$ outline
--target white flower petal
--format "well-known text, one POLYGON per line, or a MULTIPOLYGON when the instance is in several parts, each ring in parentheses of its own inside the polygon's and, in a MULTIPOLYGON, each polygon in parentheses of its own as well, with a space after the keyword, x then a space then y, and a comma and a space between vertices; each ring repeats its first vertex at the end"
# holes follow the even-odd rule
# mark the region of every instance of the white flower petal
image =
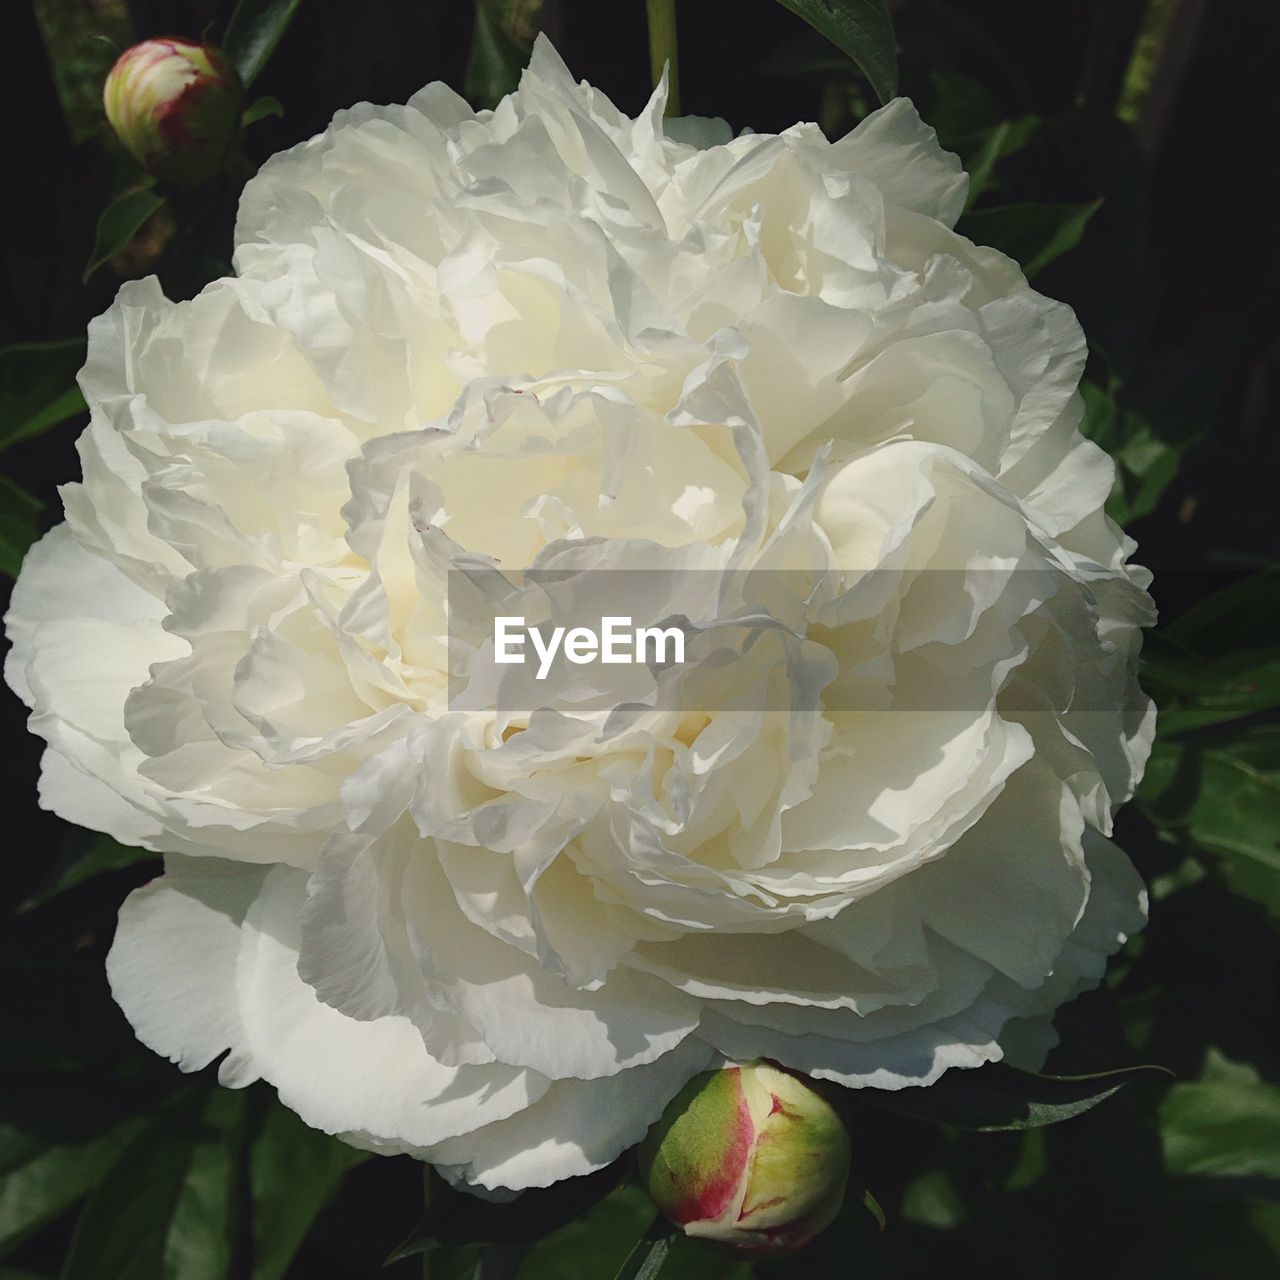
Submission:
MULTIPOLYGON (((243 1044, 244 1032, 235 985, 235 972, 241 945, 241 926, 262 885, 265 871, 219 860, 170 858, 166 875, 133 892, 122 907, 116 935, 106 965, 112 991, 142 1042, 188 1071, 199 1070, 228 1050, 236 1050, 243 1044)), ((250 1083, 254 1075, 238 1075, 238 1084, 250 1083)))
POLYGON ((561 1080, 554 1083, 540 1101, 510 1119, 438 1146, 431 1154, 449 1180, 486 1189, 538 1187, 603 1168, 642 1138, 673 1095, 694 1075, 716 1064, 719 1056, 705 1042, 692 1037, 670 1053, 646 1065, 634 1067, 602 1081, 561 1080))
POLYGON ((923 123, 909 99, 898 98, 873 112, 832 148, 834 160, 861 176, 873 180, 888 202, 929 216, 951 227, 963 210, 969 182, 957 157, 939 148, 934 130, 923 123))

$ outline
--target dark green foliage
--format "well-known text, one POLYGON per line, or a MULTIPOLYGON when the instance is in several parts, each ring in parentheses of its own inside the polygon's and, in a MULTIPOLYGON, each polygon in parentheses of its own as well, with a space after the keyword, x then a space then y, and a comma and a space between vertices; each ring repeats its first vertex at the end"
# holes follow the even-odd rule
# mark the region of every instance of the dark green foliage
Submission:
POLYGON ((863 73, 882 102, 886 102, 896 95, 898 83, 897 56, 888 0, 779 0, 784 6, 797 14, 849 56, 863 73))

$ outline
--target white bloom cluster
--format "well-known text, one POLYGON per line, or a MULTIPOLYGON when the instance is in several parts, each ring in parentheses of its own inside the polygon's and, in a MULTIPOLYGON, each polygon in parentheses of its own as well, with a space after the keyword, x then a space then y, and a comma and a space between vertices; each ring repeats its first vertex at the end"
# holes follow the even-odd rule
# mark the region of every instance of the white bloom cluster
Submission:
MULTIPOLYGON (((47 742, 42 801, 68 819, 166 854, 166 874, 129 897, 108 966, 114 993, 143 1041, 190 1071, 222 1057, 225 1084, 267 1079, 308 1123, 372 1150, 421 1155, 465 1186, 518 1189, 597 1169, 634 1142, 693 1073, 721 1062, 768 1058, 818 1078, 883 1089, 928 1084, 949 1068, 1043 1057, 1055 1007, 1089 984, 1145 914, 1141 882, 1106 834, 1143 768, 1154 719, 1134 679, 1147 580, 1104 511, 1112 463, 1078 433, 1084 341, 1070 310, 1030 290, 1015 263, 954 233, 967 179, 905 100, 894 101, 833 145, 812 124, 698 148, 663 136, 661 92, 634 121, 570 76, 544 40, 516 95, 480 114, 438 83, 398 107, 356 106, 311 141, 273 159, 244 190, 233 277, 175 305, 150 280, 128 285, 90 331, 82 482, 64 490, 67 520, 32 550, 13 598, 8 676, 47 742), (730 662, 689 661, 678 701, 504 711, 452 702, 447 576, 461 567, 477 581, 525 568, 668 571, 670 583, 765 583, 746 603, 767 617, 730 662)), ((714 638, 718 606, 705 594, 666 605, 714 638)))

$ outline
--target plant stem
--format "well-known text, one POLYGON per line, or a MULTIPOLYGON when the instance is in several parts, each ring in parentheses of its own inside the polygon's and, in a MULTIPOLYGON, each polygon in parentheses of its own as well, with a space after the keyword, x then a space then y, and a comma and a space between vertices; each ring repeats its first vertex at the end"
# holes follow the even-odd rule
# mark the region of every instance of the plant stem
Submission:
POLYGON ((665 63, 668 69, 668 95, 665 114, 669 116, 680 115, 680 97, 676 16, 676 0, 646 0, 647 10, 652 81, 655 87, 660 81, 665 63))

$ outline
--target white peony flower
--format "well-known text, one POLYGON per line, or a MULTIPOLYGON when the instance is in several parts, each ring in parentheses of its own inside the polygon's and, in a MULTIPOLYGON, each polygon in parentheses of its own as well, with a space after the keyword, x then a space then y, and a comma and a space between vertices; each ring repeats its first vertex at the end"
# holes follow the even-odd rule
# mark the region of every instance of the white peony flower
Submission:
POLYGON ((1145 918, 1142 883, 1106 835, 1144 767, 1154 717, 1134 678, 1147 575, 1125 565, 1132 546, 1102 514, 1113 465, 1078 433, 1084 341, 1070 310, 1030 290, 1015 263, 954 233, 967 179, 903 99, 831 145, 813 124, 698 149, 663 137, 661 90, 634 122, 569 74, 543 40, 517 94, 479 114, 439 83, 399 107, 356 106, 322 135, 270 161, 245 190, 236 235, 237 274, 176 305, 150 280, 128 285, 90 329, 82 481, 63 490, 67 519, 31 551, 13 598, 8 676, 47 743, 41 801, 67 819, 166 854, 166 874, 127 899, 108 965, 113 990, 142 1041, 191 1071, 220 1058, 224 1084, 266 1079, 309 1124, 378 1152, 410 1152, 479 1189, 535 1187, 600 1167, 636 1142, 686 1081, 708 1066, 763 1058, 844 1085, 898 1089, 1004 1057, 1035 1065, 1051 1045, 1054 1008, 1100 978, 1107 958, 1145 918), (663 671, 627 668, 627 697, 502 710, 458 697, 448 589, 458 573, 479 592, 532 566, 602 576, 640 567, 671 588, 651 609, 688 621, 692 657, 663 671))

